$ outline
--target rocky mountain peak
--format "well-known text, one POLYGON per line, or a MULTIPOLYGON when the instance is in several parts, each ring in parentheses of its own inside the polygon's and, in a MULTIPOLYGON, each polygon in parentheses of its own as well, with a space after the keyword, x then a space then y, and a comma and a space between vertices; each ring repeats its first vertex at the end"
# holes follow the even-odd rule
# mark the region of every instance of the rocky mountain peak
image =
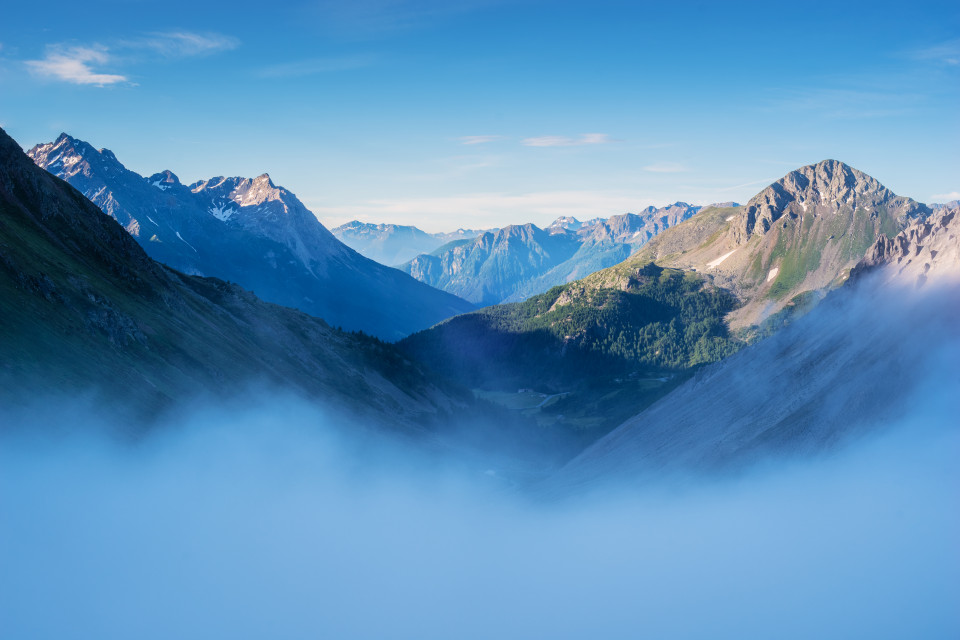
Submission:
POLYGON ((872 177, 837 160, 828 159, 815 164, 802 167, 789 173, 760 192, 745 205, 736 224, 736 240, 738 244, 746 243, 752 235, 763 235, 784 215, 792 216, 836 214, 844 209, 851 214, 861 207, 870 213, 880 206, 891 208, 897 218, 927 210, 908 198, 900 198, 872 177))
POLYGON ((583 223, 574 217, 570 216, 561 216, 555 220, 549 225, 548 229, 555 229, 557 228, 571 230, 576 230, 585 225, 583 223))
POLYGON ((61 133, 54 142, 36 145, 26 153, 37 165, 53 173, 69 176, 81 173, 90 174, 94 166, 97 171, 118 174, 125 172, 126 168, 121 164, 112 151, 106 148, 96 149, 86 142, 72 137, 65 133, 61 133))
POLYGON ((181 186, 181 182, 176 174, 169 170, 164 170, 147 178, 148 182, 153 186, 161 190, 166 190, 173 186, 181 186))
POLYGON ((270 201, 277 201, 283 204, 292 204, 297 199, 284 189, 275 185, 268 174, 264 173, 255 178, 233 177, 218 176, 205 181, 199 181, 191 185, 190 190, 197 194, 204 192, 216 198, 228 200, 242 207, 258 206, 270 201))

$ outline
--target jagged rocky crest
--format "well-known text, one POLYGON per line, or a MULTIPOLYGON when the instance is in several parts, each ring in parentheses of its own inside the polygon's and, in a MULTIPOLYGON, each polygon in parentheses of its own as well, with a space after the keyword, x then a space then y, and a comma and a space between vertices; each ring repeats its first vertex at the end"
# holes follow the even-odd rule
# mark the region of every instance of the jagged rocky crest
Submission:
POLYGON ((898 235, 892 238, 881 235, 850 275, 852 279, 880 270, 886 270, 886 280, 912 281, 918 288, 930 280, 953 279, 960 278, 960 206, 939 208, 927 218, 914 221, 898 235))
POLYGON ((869 211, 884 205, 894 217, 899 220, 930 212, 927 208, 911 199, 897 196, 872 177, 839 161, 828 159, 814 165, 809 165, 791 172, 756 195, 746 204, 736 221, 735 227, 735 237, 738 244, 745 244, 752 235, 761 235, 769 231, 775 222, 785 215, 799 216, 808 213, 823 215, 847 206, 852 210, 859 208, 869 211))

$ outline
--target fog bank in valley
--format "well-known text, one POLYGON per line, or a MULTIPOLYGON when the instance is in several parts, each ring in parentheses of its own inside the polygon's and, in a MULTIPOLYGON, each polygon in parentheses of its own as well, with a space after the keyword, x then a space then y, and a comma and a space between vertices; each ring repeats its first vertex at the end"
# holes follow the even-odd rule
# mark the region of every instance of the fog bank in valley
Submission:
POLYGON ((335 417, 287 398, 272 396, 239 408, 205 407, 136 441, 117 439, 107 418, 84 406, 3 414, 0 461, 0 635, 6 638, 667 638, 956 637, 960 630, 955 604, 960 600, 960 516, 958 508, 960 433, 921 416, 834 455, 757 470, 733 479, 691 480, 555 501, 540 501, 509 487, 481 467, 441 465, 435 459, 344 437, 335 417))

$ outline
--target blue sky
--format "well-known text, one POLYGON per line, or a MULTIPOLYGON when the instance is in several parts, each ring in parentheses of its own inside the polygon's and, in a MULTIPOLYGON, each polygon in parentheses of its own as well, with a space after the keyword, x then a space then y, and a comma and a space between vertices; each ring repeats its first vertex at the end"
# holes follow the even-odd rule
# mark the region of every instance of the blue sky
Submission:
POLYGON ((928 202, 960 197, 960 6, 956 2, 648 3, 467 0, 463 2, 390 0, 200 3, 116 0, 80 3, 8 3, 0 29, 0 124, 26 148, 65 132, 114 151, 129 168, 146 175, 169 167, 186 182, 221 174, 253 176, 265 172, 297 194, 329 227, 351 219, 412 224, 431 230, 549 221, 560 215, 603 216, 673 202, 743 201, 791 169, 827 158, 841 159, 875 177, 897 193, 928 202))

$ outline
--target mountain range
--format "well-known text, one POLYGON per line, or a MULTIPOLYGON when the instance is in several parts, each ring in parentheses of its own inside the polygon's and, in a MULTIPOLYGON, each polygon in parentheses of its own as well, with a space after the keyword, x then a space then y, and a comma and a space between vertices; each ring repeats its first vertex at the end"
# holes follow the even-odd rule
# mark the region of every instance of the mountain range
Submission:
POLYGON ((918 431, 932 421, 955 420, 960 374, 954 360, 960 352, 960 332, 955 321, 960 313, 960 208, 946 206, 926 219, 915 220, 894 238, 881 234, 852 272, 850 284, 832 292, 821 305, 769 339, 746 348, 730 358, 699 371, 695 377, 588 448, 550 480, 551 488, 579 489, 602 480, 660 476, 675 471, 727 471, 772 455, 791 457, 818 454, 885 427, 905 423, 918 431))
POLYGON ((449 242, 473 238, 484 232, 477 230, 459 229, 453 232, 439 233, 428 233, 416 227, 392 224, 379 224, 365 223, 355 220, 330 230, 343 243, 365 256, 382 264, 392 266, 404 263, 423 253, 429 253, 449 242))
POLYGON ((832 288, 843 285, 853 267, 880 237, 892 238, 910 223, 931 215, 927 206, 894 194, 864 173, 829 159, 791 172, 759 193, 744 206, 708 208, 657 235, 637 253, 618 264, 519 303, 499 305, 454 318, 405 339, 399 346, 410 355, 466 386, 505 391, 511 386, 564 395, 541 420, 560 420, 578 429, 594 428, 601 433, 627 417, 633 408, 661 397, 703 365, 720 360, 805 313, 832 288), (606 420, 587 419, 601 414, 606 420))
POLYGON ((125 228, 152 257, 186 274, 214 276, 240 284, 265 300, 299 309, 335 325, 393 340, 472 308, 469 303, 423 284, 402 273, 364 257, 337 240, 291 192, 274 184, 267 173, 254 178, 218 177, 185 185, 169 170, 145 178, 125 168, 111 151, 97 148, 62 133, 54 142, 34 146, 27 154, 38 165, 71 184, 125 228))
POLYGON ((144 417, 197 396, 236 398, 250 388, 281 389, 397 429, 420 433, 440 416, 468 405, 473 400, 428 376, 422 368, 403 357, 394 347, 367 336, 339 331, 302 312, 264 302, 240 287, 216 278, 188 275, 151 259, 127 231, 70 185, 37 167, 14 141, 0 129, 0 339, 4 405, 31 402, 41 395, 70 397, 88 392, 107 404, 125 403, 144 417))
MULTIPOLYGON (((960 208, 950 203, 932 208, 894 194, 864 173, 832 160, 794 170, 741 206, 704 207, 684 220, 675 219, 623 262, 525 299, 455 316, 392 345, 359 333, 345 332, 300 311, 265 302, 235 283, 193 273, 214 256, 190 245, 206 229, 220 229, 222 255, 253 245, 320 274, 316 252, 351 254, 288 193, 268 179, 217 178, 185 186, 169 171, 144 179, 122 168, 109 151, 92 151, 69 137, 30 151, 36 163, 0 131, 0 341, 2 394, 7 404, 22 403, 42 391, 123 401, 147 417, 198 395, 232 398, 251 388, 282 389, 401 432, 428 434, 435 444, 452 434, 475 449, 508 448, 523 440, 528 463, 533 451, 572 459, 553 481, 557 487, 590 484, 613 469, 631 476, 669 467, 724 468, 768 454, 816 452, 890 420, 918 391, 935 352, 910 345, 913 334, 959 341, 955 325, 960 275, 960 208), (89 192, 81 192, 36 165, 68 174, 89 192), (174 265, 168 266, 147 255, 151 246, 174 265), (476 418, 452 428, 458 414, 476 418)), ((557 253, 576 233, 622 239, 638 229, 627 216, 583 223, 567 217, 545 230, 527 224, 473 238, 518 238, 557 253)), ((959 385, 949 374, 934 385, 959 385)))
POLYGON ((623 261, 657 234, 697 213, 701 208, 678 202, 663 208, 648 207, 637 214, 630 213, 582 222, 570 217, 559 218, 544 230, 532 224, 514 225, 481 233, 475 237, 455 240, 427 254, 418 256, 398 267, 421 281, 482 306, 519 301, 623 261))
POLYGON ((733 329, 754 326, 768 317, 843 282, 849 272, 881 234, 893 238, 914 219, 927 217, 932 209, 909 198, 896 195, 873 178, 836 160, 827 160, 792 171, 760 192, 742 207, 712 209, 661 234, 622 264, 584 279, 586 288, 616 286, 649 261, 673 268, 693 270, 708 276, 714 283, 734 292, 743 304, 728 318, 733 329))

